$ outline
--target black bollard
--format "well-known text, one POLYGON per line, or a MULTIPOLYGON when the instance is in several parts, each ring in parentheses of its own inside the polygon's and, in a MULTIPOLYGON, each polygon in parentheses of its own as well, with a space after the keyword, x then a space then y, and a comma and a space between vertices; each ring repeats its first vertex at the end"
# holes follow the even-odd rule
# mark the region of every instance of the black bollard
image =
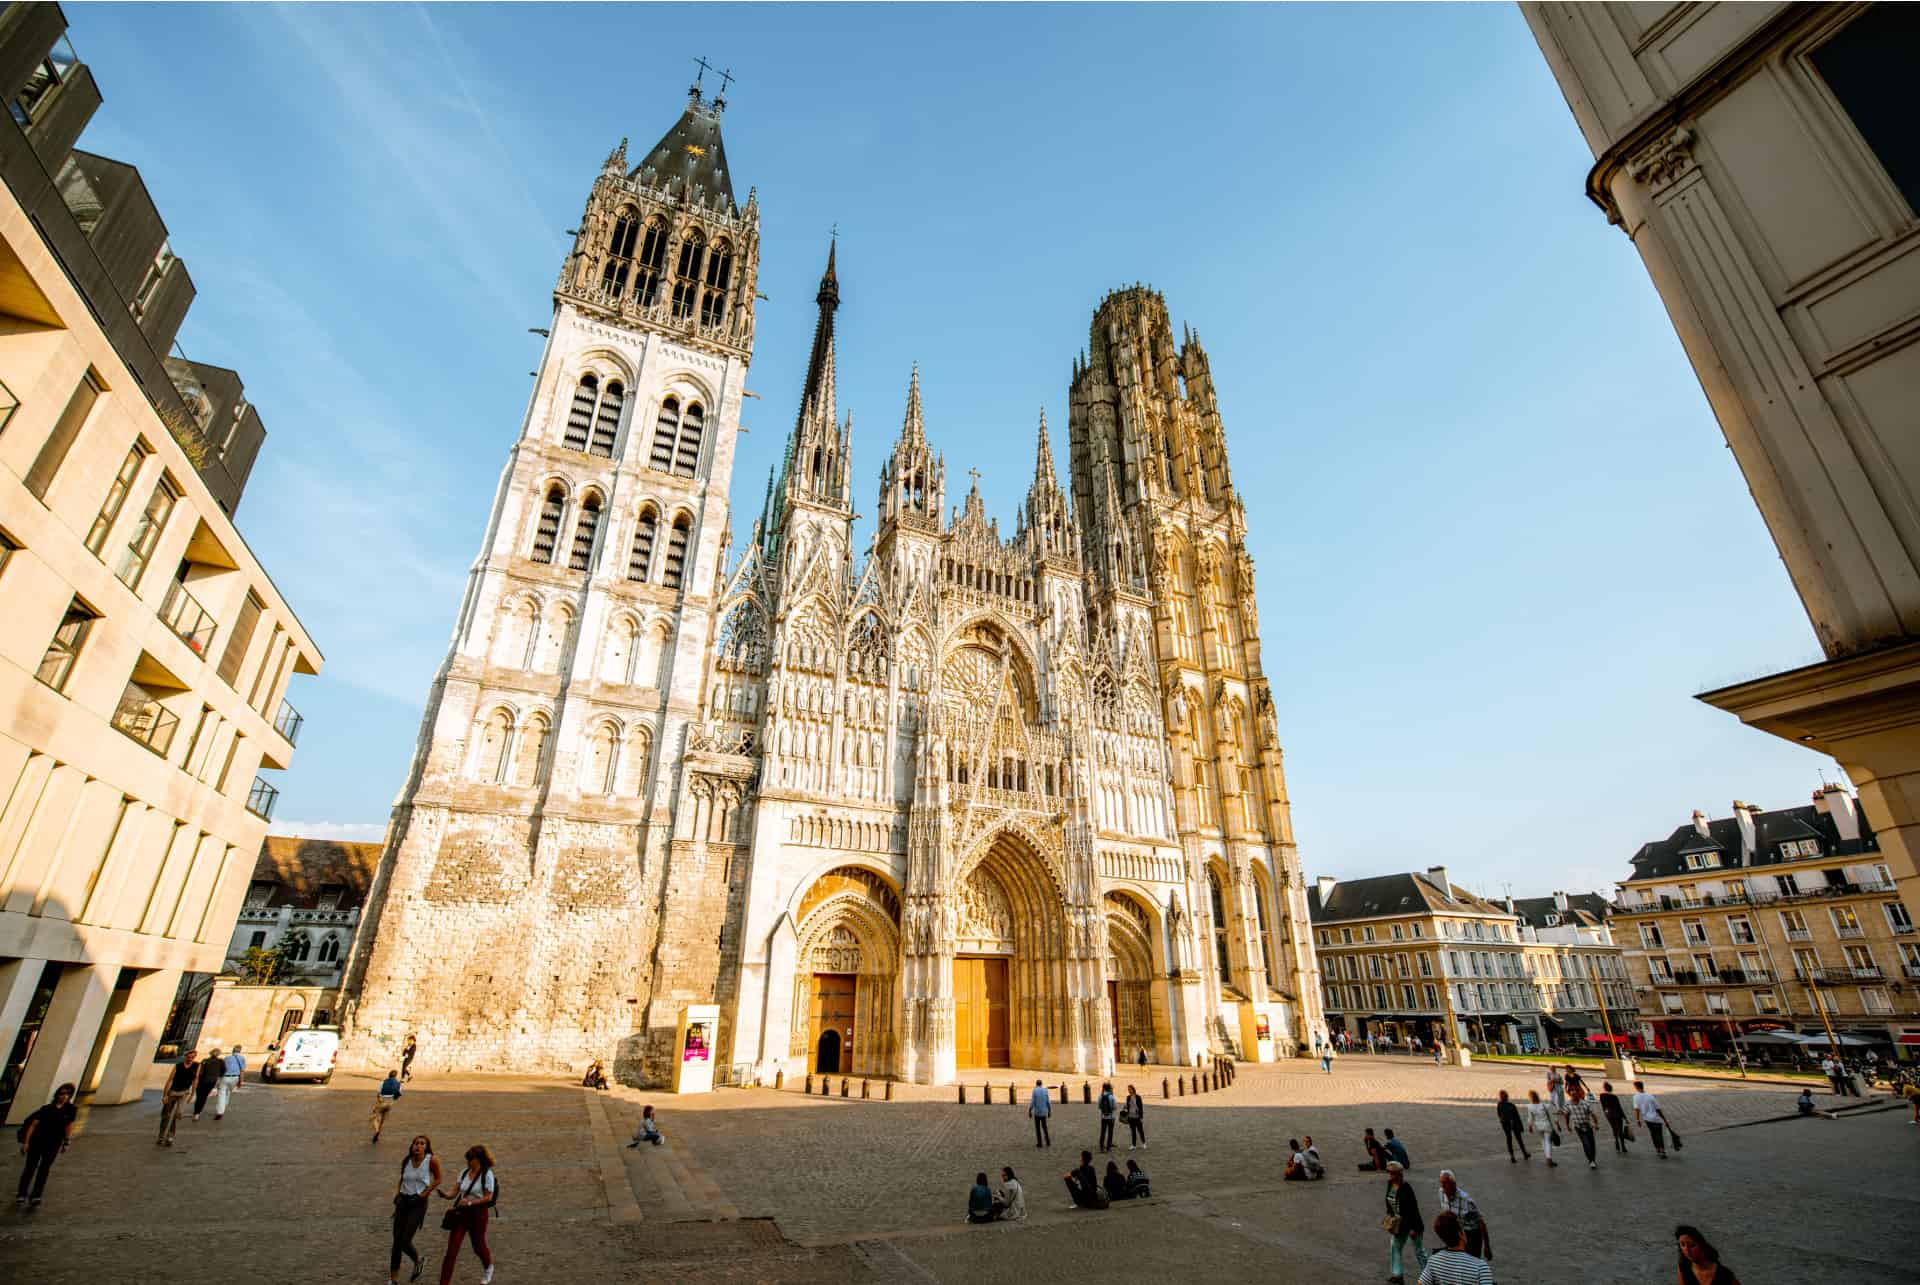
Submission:
POLYGON ((813 1091, 813 1076, 809 1073, 806 1078, 806 1086, 805 1091, 807 1095, 812 1095, 813 1091))
POLYGON ((1163 1092, 1163 1100, 1171 1097, 1170 1085, 1168 1079, 1163 1076, 1162 1084, 1163 1092))
POLYGON ((967 1100, 966 1085, 963 1083, 956 1086, 958 1094, 958 1103, 965 1104, 967 1100))
POLYGON ((777 1090, 783 1089, 784 1080, 784 1071, 781 1069, 776 1071, 774 1087, 777 1090))

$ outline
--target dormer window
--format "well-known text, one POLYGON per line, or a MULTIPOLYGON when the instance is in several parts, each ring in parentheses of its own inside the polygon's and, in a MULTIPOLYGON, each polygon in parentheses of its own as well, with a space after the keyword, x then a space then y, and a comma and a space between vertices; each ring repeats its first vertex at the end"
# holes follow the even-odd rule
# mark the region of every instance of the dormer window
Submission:
POLYGON ((1718 868, 1721 864, 1720 854, 1716 852, 1699 852, 1685 854, 1685 863, 1687 868, 1691 870, 1718 868))
POLYGON ((1784 842, 1780 847, 1780 854, 1783 859, 1795 859, 1821 856, 1821 843, 1815 839, 1784 842))
POLYGON ((316 904, 316 908, 323 911, 331 911, 339 909, 344 893, 344 886, 339 884, 323 884, 320 888, 316 904))
POLYGON ((1547 927, 1556 927, 1560 925, 1561 919, 1557 913, 1547 913, 1545 916, 1545 922, 1547 927))
POLYGON ((246 897, 245 905, 249 908, 264 908, 270 900, 276 885, 272 880, 255 880, 249 887, 246 897))

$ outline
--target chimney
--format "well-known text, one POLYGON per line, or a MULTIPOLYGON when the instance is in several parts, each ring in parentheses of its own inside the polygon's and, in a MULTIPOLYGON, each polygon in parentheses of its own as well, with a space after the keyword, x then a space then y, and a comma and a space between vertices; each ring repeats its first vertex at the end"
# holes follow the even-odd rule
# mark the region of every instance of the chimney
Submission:
POLYGON ((1320 875, 1317 879, 1317 887, 1320 904, 1324 909, 1328 904, 1332 893, 1337 884, 1336 877, 1328 875, 1320 875))
POLYGON ((1569 906, 1567 894, 1563 891, 1555 891, 1552 895, 1555 908, 1559 911, 1564 912, 1568 910, 1569 906))
POLYGON ((1447 868, 1443 866, 1434 866, 1427 869, 1426 874, 1429 880, 1438 888, 1442 895, 1451 900, 1453 896, 1453 890, 1448 878, 1447 868))
POLYGON ((1509 914, 1517 914, 1515 902, 1511 895, 1507 895, 1504 899, 1504 907, 1509 914))
POLYGON ((1859 813, 1856 800, 1839 785, 1825 785, 1815 797, 1816 807, 1832 817, 1842 841, 1857 841, 1862 835, 1859 813))
POLYGON ((1712 838, 1706 816, 1702 811, 1695 809, 1692 815, 1692 823, 1698 835, 1703 838, 1712 838))
POLYGON ((1754 818, 1758 810, 1736 799, 1732 805, 1733 814, 1738 823, 1741 840, 1741 866, 1751 866, 1757 853, 1757 834, 1754 818))

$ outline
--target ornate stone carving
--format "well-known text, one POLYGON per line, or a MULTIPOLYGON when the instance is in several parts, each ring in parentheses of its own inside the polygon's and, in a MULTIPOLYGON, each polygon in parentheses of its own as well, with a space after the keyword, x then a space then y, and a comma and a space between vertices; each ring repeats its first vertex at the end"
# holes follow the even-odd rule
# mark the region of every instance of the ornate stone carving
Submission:
POLYGON ((1680 125, 1631 157, 1626 166, 1629 176, 1656 191, 1663 189, 1694 168, 1696 163, 1692 151, 1696 136, 1690 126, 1680 125))
POLYGON ((957 943, 961 949, 1012 953, 1014 945, 1013 913, 1007 896, 996 880, 977 867, 958 890, 959 916, 957 943))

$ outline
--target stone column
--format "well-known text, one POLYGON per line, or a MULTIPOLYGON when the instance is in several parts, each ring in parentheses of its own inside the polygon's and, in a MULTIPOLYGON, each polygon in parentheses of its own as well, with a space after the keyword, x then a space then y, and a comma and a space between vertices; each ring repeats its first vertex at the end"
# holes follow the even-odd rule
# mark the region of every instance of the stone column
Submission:
POLYGON ((54 1088, 63 1082, 79 1083, 92 1055, 119 971, 119 964, 72 964, 64 966, 32 1051, 26 1063, 6 1123, 16 1123, 51 1099, 54 1088))
POLYGON ((123 1008, 110 1022, 96 1074, 93 1105, 113 1105, 138 1100, 143 1094, 157 1044, 180 980, 180 969, 144 971, 134 980, 123 1008))
POLYGON ((10 959, 0 964, 0 1049, 11 1050, 17 1038, 19 1027, 26 1017, 46 966, 46 961, 32 958, 10 959))

